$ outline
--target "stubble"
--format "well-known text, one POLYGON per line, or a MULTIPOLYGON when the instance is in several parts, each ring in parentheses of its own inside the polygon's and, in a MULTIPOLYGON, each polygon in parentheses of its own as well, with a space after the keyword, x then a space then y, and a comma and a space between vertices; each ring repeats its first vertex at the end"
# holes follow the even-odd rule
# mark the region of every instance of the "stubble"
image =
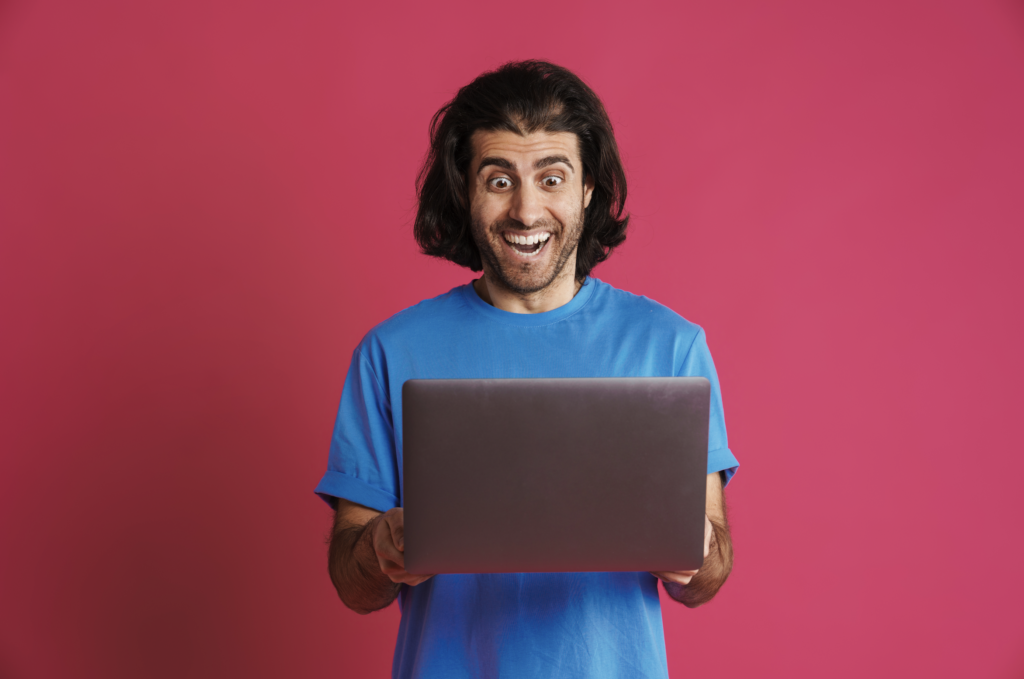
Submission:
POLYGON ((557 241, 559 252, 555 254, 554 263, 548 272, 535 271, 536 263, 510 261, 497 253, 496 248, 503 248, 501 231, 507 229, 522 230, 522 224, 513 220, 500 220, 487 227, 474 218, 472 224, 472 234, 486 269, 493 273, 497 283, 512 293, 519 295, 535 294, 548 287, 561 276, 567 264, 577 249, 584 225, 584 211, 581 204, 580 208, 564 227, 545 221, 538 222, 534 228, 538 230, 550 230, 557 241))

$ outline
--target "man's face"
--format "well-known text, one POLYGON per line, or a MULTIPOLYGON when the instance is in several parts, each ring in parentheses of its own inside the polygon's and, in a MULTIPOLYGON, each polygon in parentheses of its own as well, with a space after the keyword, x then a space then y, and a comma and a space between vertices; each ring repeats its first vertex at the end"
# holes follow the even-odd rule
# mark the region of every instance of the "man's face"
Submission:
POLYGON ((583 228, 584 209, 590 202, 593 186, 584 184, 577 137, 574 133, 538 131, 525 136, 513 132, 477 130, 472 137, 473 158, 470 165, 468 180, 472 231, 488 279, 517 294, 528 294, 543 291, 562 277, 575 275, 576 248, 583 228))

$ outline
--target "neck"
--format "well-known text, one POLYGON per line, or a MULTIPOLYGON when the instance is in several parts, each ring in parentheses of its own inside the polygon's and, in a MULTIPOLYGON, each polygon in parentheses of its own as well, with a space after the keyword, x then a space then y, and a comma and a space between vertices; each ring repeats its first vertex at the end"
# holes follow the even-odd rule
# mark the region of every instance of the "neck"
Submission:
MULTIPOLYGON (((483 300, 494 307, 508 312, 528 314, 546 312, 560 307, 570 302, 582 286, 582 282, 576 281, 573 275, 561 276, 546 287, 536 292, 523 294, 510 291, 500 283, 494 275, 489 273, 485 266, 484 275, 473 283, 476 292, 483 300)), ((575 271, 573 266, 569 271, 575 271)))

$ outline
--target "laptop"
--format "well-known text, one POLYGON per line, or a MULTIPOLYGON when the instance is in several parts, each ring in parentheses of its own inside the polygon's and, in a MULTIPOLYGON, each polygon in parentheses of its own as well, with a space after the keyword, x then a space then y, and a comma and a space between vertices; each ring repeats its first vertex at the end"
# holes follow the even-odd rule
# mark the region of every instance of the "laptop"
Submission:
POLYGON ((704 377, 618 378, 408 380, 402 387, 405 570, 415 574, 466 573, 694 570, 702 566, 704 530, 710 385, 704 377))

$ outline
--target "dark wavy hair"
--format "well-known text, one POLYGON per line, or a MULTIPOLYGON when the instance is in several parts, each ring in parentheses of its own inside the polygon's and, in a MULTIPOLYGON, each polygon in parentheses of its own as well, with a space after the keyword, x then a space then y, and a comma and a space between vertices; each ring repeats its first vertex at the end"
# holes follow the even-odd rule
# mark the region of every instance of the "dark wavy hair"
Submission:
POLYGON ((525 135, 538 130, 574 133, 578 139, 584 179, 592 178, 594 185, 577 251, 575 278, 582 280, 625 239, 629 216, 623 214, 627 193, 626 180, 610 121, 600 99, 581 79, 563 67, 541 61, 509 62, 496 70, 485 73, 458 91, 457 95, 434 115, 430 124, 430 150, 417 179, 418 210, 414 226, 415 237, 423 252, 480 272, 482 259, 472 236, 467 177, 472 156, 471 137, 476 130, 505 130, 525 135))

